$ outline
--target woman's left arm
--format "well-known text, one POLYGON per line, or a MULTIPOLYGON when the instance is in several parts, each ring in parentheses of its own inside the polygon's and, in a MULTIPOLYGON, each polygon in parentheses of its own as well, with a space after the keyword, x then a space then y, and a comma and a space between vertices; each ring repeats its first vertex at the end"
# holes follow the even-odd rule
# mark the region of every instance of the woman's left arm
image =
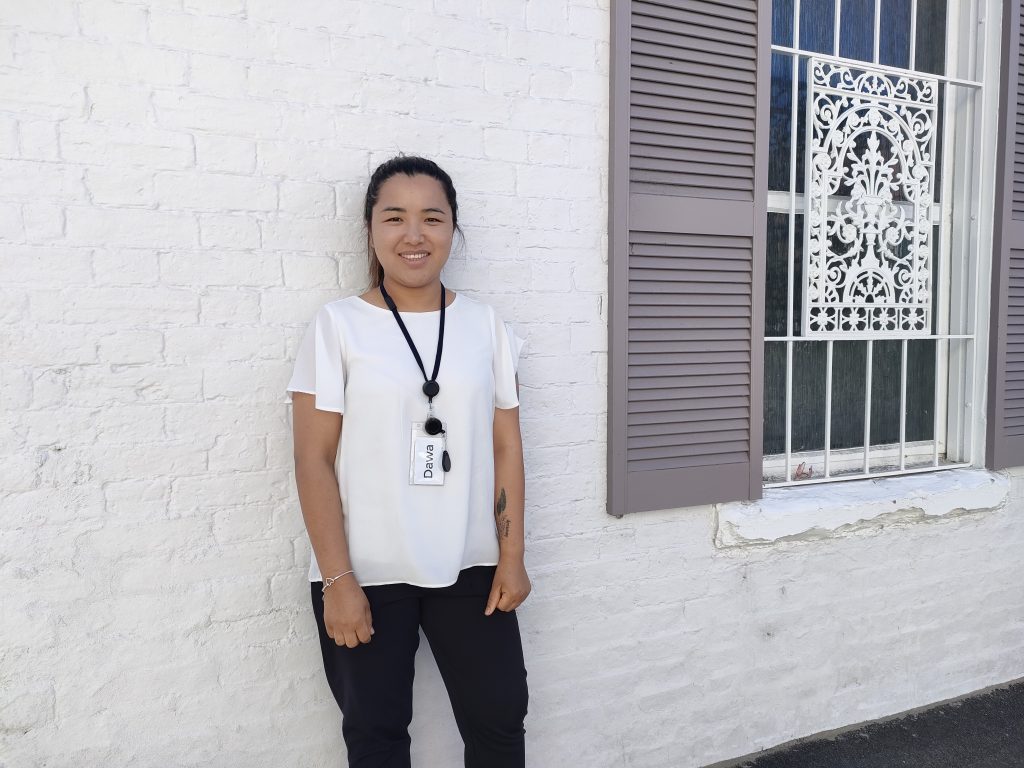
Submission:
POLYGON ((531 591, 531 584, 524 565, 524 504, 525 486, 522 442, 519 420, 519 407, 505 409, 495 408, 493 425, 495 482, 494 512, 499 548, 499 560, 485 611, 490 616, 495 610, 512 611, 524 601, 531 591))

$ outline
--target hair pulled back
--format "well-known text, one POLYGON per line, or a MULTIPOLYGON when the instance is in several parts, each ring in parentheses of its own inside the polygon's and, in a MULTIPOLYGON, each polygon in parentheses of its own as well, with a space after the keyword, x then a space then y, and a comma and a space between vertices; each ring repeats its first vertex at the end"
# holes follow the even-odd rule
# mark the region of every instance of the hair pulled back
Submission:
POLYGON ((367 230, 369 283, 371 288, 379 286, 383 280, 384 275, 383 268, 370 244, 369 234, 372 220, 372 211, 378 200, 381 187, 387 180, 399 174, 404 174, 408 176, 425 175, 438 181, 442 187, 451 210, 453 230, 458 231, 458 209, 455 189, 451 177, 433 161, 419 156, 398 155, 380 164, 372 174, 367 189, 364 202, 364 222, 367 230))

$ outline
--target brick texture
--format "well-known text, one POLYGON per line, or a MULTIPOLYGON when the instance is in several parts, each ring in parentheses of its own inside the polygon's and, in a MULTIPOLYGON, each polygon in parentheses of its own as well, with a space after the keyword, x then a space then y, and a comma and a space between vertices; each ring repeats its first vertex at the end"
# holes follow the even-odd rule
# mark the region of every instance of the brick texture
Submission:
MULTIPOLYGON (((0 13, 0 605, 0 766, 338 766, 343 758, 338 715, 323 678, 305 578, 308 559, 291 471, 290 427, 282 393, 303 328, 321 303, 361 289, 364 257, 359 195, 372 166, 398 151, 434 156, 451 172, 461 192, 466 241, 454 254, 446 277, 451 287, 488 300, 529 339, 520 374, 528 482, 528 559, 536 591, 520 612, 530 676, 529 756, 533 766, 698 766, 813 732, 916 706, 1024 674, 1019 554, 1024 546, 1024 491, 1015 483, 1010 507, 988 513, 760 547, 719 550, 713 545, 715 510, 706 507, 612 519, 605 514, 607 68, 609 0, 33 0, 8 0, 0 13)), ((414 765, 460 765, 461 747, 438 672, 424 649, 417 664, 414 765)))

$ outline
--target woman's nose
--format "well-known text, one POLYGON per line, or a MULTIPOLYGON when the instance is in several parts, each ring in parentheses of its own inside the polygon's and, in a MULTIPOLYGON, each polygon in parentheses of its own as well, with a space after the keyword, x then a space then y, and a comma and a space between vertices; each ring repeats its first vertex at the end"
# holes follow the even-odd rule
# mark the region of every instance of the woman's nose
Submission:
POLYGON ((406 240, 411 243, 419 243, 422 239, 422 232, 420 227, 415 223, 410 223, 407 228, 405 234, 406 240))

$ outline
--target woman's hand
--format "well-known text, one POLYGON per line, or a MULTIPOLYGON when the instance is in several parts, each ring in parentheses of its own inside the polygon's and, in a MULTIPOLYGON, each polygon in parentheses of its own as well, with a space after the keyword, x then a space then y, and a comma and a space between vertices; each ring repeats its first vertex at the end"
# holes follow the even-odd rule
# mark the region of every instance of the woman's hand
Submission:
POLYGON ((327 633, 339 646, 344 645, 350 648, 355 648, 360 644, 369 642, 373 633, 371 609, 364 592, 353 578, 345 578, 326 589, 324 593, 324 620, 327 633))
POLYGON ((530 594, 532 587, 521 557, 500 557, 485 610, 485 615, 489 616, 497 609, 506 612, 516 609, 530 594))

